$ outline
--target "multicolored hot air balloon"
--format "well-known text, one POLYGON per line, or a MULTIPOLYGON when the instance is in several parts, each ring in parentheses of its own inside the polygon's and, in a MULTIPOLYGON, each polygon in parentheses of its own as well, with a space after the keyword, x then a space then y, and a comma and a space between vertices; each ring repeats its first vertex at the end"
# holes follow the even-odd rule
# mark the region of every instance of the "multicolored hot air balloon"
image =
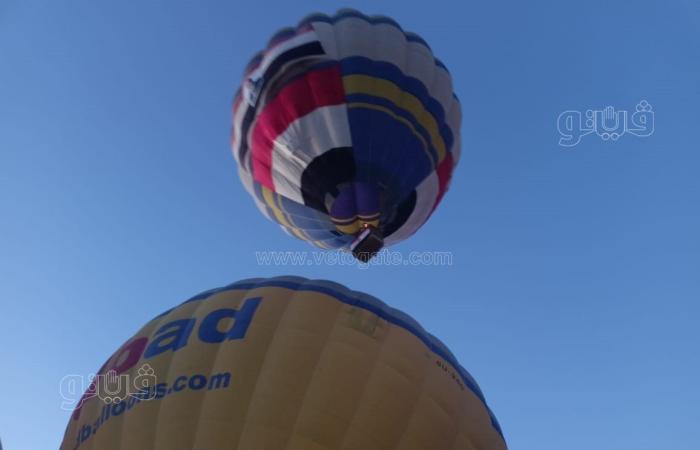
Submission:
POLYGON ((330 282, 291 277, 249 279, 198 295, 152 319, 108 359, 71 417, 60 449, 145 450, 506 450, 501 430, 476 383, 445 346, 410 317, 372 297, 330 282))
POLYGON ((341 10, 334 16, 314 14, 301 21, 297 27, 280 30, 249 63, 233 106, 232 150, 238 165, 241 180, 263 214, 280 225, 288 233, 322 248, 350 249, 363 261, 381 248, 408 238, 423 225, 438 205, 448 187, 453 169, 459 159, 461 110, 453 89, 449 72, 422 38, 404 30, 391 18, 380 16, 366 16, 354 10, 341 10))

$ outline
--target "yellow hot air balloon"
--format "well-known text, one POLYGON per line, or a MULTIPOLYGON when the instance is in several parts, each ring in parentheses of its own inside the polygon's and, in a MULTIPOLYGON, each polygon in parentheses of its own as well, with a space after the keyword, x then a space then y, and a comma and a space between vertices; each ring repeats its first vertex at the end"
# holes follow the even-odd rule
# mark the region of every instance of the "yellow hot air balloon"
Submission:
POLYGON ((372 297, 330 282, 291 277, 245 280, 198 295, 151 320, 107 360, 70 419, 61 449, 138 450, 331 450, 411 450, 502 450, 507 448, 498 424, 476 383, 441 342, 425 331, 414 319, 372 297))

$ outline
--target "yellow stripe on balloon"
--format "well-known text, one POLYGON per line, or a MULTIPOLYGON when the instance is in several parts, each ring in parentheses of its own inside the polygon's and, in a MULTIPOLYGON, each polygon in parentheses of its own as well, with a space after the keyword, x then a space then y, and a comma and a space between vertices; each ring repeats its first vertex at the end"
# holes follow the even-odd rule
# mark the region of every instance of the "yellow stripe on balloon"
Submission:
POLYGON ((342 232, 346 234, 352 235, 358 233, 361 229, 364 224, 368 224, 374 227, 378 227, 380 222, 378 219, 364 218, 360 216, 356 216, 352 222, 344 221, 340 222, 333 220, 334 226, 335 224, 337 230, 342 232))
POLYGON ((345 234, 352 235, 356 234, 360 229, 360 222, 356 221, 350 224, 344 225, 342 225, 336 224, 336 229, 341 232, 345 234))
POLYGON ((305 240, 310 240, 301 230, 290 223, 286 215, 276 201, 274 192, 265 186, 261 186, 263 197, 265 202, 272 212, 279 223, 300 239, 305 240))
POLYGON ((312 241, 312 244, 320 248, 325 249, 329 249, 332 247, 322 241, 312 241))
POLYGON ((294 222, 293 216, 286 213, 284 206, 282 202, 282 195, 275 193, 274 198, 276 199, 276 203, 280 211, 284 214, 288 221, 288 222, 293 229, 292 232, 294 233, 295 231, 301 234, 303 240, 307 240, 308 242, 311 238, 304 230, 297 226, 294 222))

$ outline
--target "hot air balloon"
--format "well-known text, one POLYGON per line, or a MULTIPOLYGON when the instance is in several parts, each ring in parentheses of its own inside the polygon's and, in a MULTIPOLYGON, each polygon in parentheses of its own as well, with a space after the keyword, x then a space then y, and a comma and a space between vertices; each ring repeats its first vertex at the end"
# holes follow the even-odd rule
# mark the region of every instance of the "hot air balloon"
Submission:
POLYGON ((404 31, 393 19, 382 16, 366 16, 354 10, 341 10, 334 17, 316 13, 304 19, 294 28, 284 28, 274 35, 264 50, 255 55, 248 65, 233 104, 232 148, 243 184, 263 214, 280 225, 287 233, 322 248, 350 250, 365 262, 383 247, 407 239, 424 224, 440 202, 448 187, 453 169, 459 159, 461 110, 448 70, 420 36, 404 31))
POLYGON ((341 450, 502 450, 507 448, 498 423, 477 384, 439 339, 427 333, 414 319, 372 297, 330 282, 291 277, 249 279, 199 294, 152 319, 109 358, 71 416, 61 449, 140 450, 341 450))

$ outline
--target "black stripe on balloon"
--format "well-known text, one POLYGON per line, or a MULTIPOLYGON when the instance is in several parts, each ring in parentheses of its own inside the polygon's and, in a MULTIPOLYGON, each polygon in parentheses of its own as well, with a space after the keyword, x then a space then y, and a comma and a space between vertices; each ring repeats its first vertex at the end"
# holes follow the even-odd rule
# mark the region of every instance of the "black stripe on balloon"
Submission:
MULTIPOLYGON (((270 84, 282 67, 293 61, 318 55, 324 55, 325 53, 319 41, 314 41, 291 49, 279 55, 266 69, 262 77, 263 82, 260 90, 261 98, 265 97, 270 98, 266 92, 269 88, 270 84)), ((282 75, 286 80, 288 68, 285 68, 282 75)), ((260 104, 255 107, 260 107, 260 104)))
POLYGON ((305 205, 327 214, 328 212, 325 201, 328 194, 333 198, 338 197, 338 186, 355 180, 356 168, 352 147, 338 147, 327 151, 313 160, 305 169, 301 178, 301 189, 305 205))
MULTIPOLYGON (((255 117, 255 109, 251 107, 247 107, 246 112, 242 121, 241 128, 240 145, 238 151, 238 161, 240 161, 246 171, 250 172, 253 170, 249 165, 244 158, 248 152, 248 144, 247 140, 248 136, 248 132, 253 121, 255 117)), ((243 99, 242 101, 244 102, 247 100, 243 99)))
POLYGON ((384 237, 389 237, 405 224, 415 209, 417 198, 417 194, 415 190, 413 190, 410 195, 403 200, 397 207, 394 215, 391 220, 382 227, 382 233, 384 237))

